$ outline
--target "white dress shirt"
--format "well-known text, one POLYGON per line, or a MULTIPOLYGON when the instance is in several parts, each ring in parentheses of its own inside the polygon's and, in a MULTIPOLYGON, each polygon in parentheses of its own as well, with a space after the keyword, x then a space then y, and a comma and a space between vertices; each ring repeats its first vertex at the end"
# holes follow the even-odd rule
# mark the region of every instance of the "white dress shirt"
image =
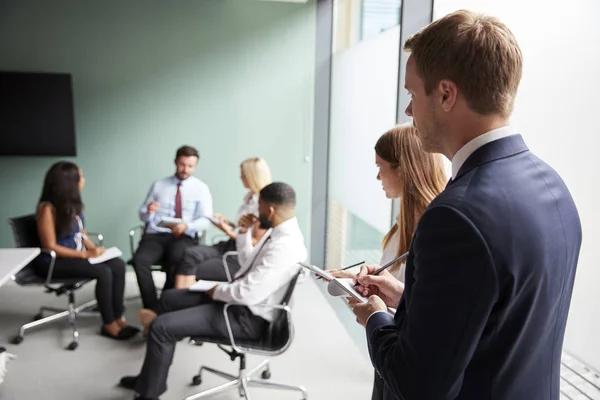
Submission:
POLYGON ((510 124, 506 126, 489 131, 473 139, 463 146, 454 156, 451 161, 452 163, 452 179, 455 179, 460 169, 469 156, 475 152, 478 149, 486 144, 499 139, 516 134, 516 132, 510 124))
POLYGON ((250 192, 244 197, 244 201, 238 210, 236 216, 236 221, 232 221, 237 224, 238 224, 242 216, 249 214, 253 214, 258 216, 258 201, 259 195, 256 193, 250 192))
MULTIPOLYGON (((204 182, 193 176, 181 181, 180 189, 182 201, 182 218, 184 223, 187 224, 188 228, 185 234, 193 238, 199 232, 208 229, 210 222, 207 218, 212 216, 213 212, 212 196, 208 187, 204 182)), ((176 176, 166 178, 155 181, 149 191, 146 199, 140 208, 139 213, 140 219, 147 224, 147 228, 146 233, 171 233, 170 229, 157 226, 163 217, 175 217, 175 203, 177 190, 177 186, 180 181, 176 176), (160 205, 158 210, 153 214, 148 214, 148 205, 153 201, 157 201, 160 205)))
POLYGON ((213 299, 224 302, 233 302, 246 305, 254 315, 259 316, 270 322, 274 320, 275 310, 258 306, 260 304, 276 305, 280 304, 291 280, 298 272, 300 267, 298 263, 307 259, 307 250, 304 244, 304 239, 296 218, 294 217, 266 232, 262 239, 253 247, 250 231, 245 234, 238 234, 236 242, 241 269, 235 274, 234 282, 219 284, 213 294, 213 299))

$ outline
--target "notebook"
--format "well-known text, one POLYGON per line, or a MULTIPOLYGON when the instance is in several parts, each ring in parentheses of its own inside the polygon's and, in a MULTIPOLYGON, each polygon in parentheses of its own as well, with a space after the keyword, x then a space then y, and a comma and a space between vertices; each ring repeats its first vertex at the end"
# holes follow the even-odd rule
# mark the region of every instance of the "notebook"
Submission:
POLYGON ((107 261, 111 259, 117 258, 122 256, 122 251, 116 247, 111 247, 107 249, 106 249, 104 253, 100 256, 92 258, 89 258, 88 260, 90 264, 96 264, 101 263, 107 261))
POLYGON ((328 288, 328 293, 333 296, 339 297, 337 296, 352 297, 363 304, 368 300, 353 288, 354 283, 352 279, 342 278, 336 278, 320 268, 306 263, 300 262, 299 264, 325 279, 325 280, 329 281, 328 288))
POLYGON ((180 218, 164 217, 162 217, 160 222, 158 223, 158 227, 167 227, 167 225, 175 225, 183 222, 184 221, 180 218))
POLYGON ((204 292, 209 290, 216 286, 216 285, 224 283, 225 282, 220 281, 198 280, 197 282, 192 285, 189 289, 191 291, 200 292, 204 292))

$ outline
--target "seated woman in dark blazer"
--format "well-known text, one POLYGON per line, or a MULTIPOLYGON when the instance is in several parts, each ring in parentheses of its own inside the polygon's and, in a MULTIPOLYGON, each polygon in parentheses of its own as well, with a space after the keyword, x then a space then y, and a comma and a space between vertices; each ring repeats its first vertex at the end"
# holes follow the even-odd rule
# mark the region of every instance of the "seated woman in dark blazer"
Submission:
MULTIPOLYGON (((102 263, 90 264, 88 258, 100 256, 105 252, 104 247, 97 247, 88 239, 84 228, 83 205, 80 194, 85 182, 81 169, 71 162, 56 162, 47 172, 40 200, 37 209, 37 228, 42 247, 53 250, 57 257, 52 277, 61 278, 89 278, 97 280, 95 291, 99 309, 104 323, 101 329, 101 334, 112 339, 125 340, 134 336, 140 329, 128 325, 123 316, 124 307, 123 302, 125 279, 125 263, 117 257, 102 263)), ((49 269, 49 256, 39 256, 35 263, 36 272, 42 276, 47 276, 49 269)))

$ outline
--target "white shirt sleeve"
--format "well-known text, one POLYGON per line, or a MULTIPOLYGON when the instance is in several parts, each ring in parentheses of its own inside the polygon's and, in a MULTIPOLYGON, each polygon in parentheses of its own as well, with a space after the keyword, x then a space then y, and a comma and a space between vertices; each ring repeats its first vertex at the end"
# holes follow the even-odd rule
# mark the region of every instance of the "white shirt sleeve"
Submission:
POLYGON ((239 263, 243 268, 247 264, 254 249, 252 242, 251 230, 249 230, 244 234, 238 234, 236 240, 236 249, 238 252, 238 259, 239 263))
POLYGON ((265 252, 256 265, 240 280, 225 284, 219 284, 215 290, 213 296, 215 300, 226 302, 234 302, 247 305, 254 305, 260 303, 281 287, 282 283, 287 284, 288 278, 298 270, 297 265, 283 265, 289 258, 286 254, 286 243, 267 243, 265 252))

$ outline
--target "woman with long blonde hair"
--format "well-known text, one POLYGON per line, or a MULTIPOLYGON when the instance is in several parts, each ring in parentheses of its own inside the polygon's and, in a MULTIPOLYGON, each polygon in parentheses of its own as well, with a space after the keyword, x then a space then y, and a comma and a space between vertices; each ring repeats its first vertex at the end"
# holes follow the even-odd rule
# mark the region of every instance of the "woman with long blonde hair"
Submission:
MULTIPOLYGON (((386 197, 392 199, 400 199, 400 211, 395 223, 384 237, 382 243, 383 252, 380 265, 384 265, 408 251, 414 233, 420 218, 433 199, 444 190, 446 183, 446 177, 443 166, 442 156, 438 154, 431 154, 424 151, 412 125, 405 124, 399 125, 385 133, 379 138, 375 146, 375 160, 379 170, 376 178, 381 181, 386 197)), ((400 281, 404 283, 405 262, 399 262, 388 270, 393 275, 400 281)), ((383 396, 383 383, 376 373, 375 378, 372 400, 380 400, 383 396)), ((347 271, 335 270, 331 272, 332 276, 354 278, 355 275, 347 271)))
MULTIPOLYGON (((178 267, 175 282, 175 288, 188 288, 198 279, 216 280, 227 281, 223 266, 222 257, 225 252, 236 251, 237 223, 241 217, 247 214, 253 214, 258 216, 258 195, 260 190, 272 182, 271 172, 268 165, 264 159, 259 157, 253 157, 243 161, 240 166, 240 178, 244 187, 248 190, 236 215, 235 223, 219 214, 214 214, 212 223, 230 238, 211 246, 201 245, 195 246, 186 250, 182 259, 182 264, 178 267)), ((257 223, 252 230, 253 241, 258 241, 265 231, 260 229, 257 223)), ((236 258, 231 258, 227 261, 233 275, 240 268, 236 258)))

